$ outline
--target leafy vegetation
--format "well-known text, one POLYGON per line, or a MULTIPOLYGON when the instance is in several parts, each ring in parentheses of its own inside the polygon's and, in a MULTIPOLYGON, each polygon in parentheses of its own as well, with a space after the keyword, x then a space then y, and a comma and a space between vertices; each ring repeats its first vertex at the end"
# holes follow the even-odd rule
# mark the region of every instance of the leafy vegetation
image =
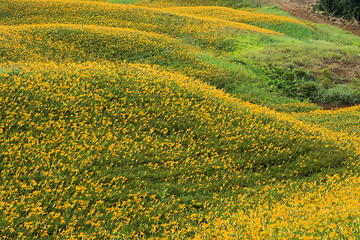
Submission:
POLYGON ((359 21, 360 21, 360 5, 359 1, 353 0, 324 0, 320 0, 319 5, 316 6, 316 9, 323 11, 324 11, 328 14, 338 17, 343 17, 349 20, 355 19, 359 21))
POLYGON ((338 72, 338 67, 358 62, 359 37, 341 32, 332 38, 330 28, 279 15, 266 13, 269 9, 235 9, 249 4, 232 1, 120 1, 42 0, 2 0, 0 4, 0 168, 0 236, 4 239, 208 239, 221 237, 225 239, 354 238, 359 234, 359 154, 359 106, 329 111, 325 111, 311 101, 337 104, 354 104, 359 102, 359 85, 358 72, 338 72))
POLYGON ((338 40, 329 41, 327 36, 323 35, 321 27, 317 33, 316 39, 305 40, 281 37, 259 37, 255 35, 249 35, 238 40, 241 47, 232 55, 236 59, 240 59, 254 70, 258 75, 262 74, 267 83, 273 88, 279 89, 288 96, 305 101, 331 103, 336 106, 344 104, 355 104, 359 103, 359 79, 360 73, 357 68, 351 67, 360 64, 359 54, 358 37, 344 34, 342 43, 338 40))

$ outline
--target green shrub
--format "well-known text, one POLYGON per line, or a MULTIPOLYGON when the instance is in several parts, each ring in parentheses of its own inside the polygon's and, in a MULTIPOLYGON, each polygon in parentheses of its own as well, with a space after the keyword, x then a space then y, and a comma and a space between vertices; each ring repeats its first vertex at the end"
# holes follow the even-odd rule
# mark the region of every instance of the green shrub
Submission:
POLYGON ((355 19, 359 21, 360 19, 360 1, 358 0, 320 0, 319 4, 320 5, 316 6, 316 9, 323 11, 328 14, 333 15, 337 17, 343 17, 350 20, 351 19, 355 19))
POLYGON ((291 64, 287 67, 270 66, 262 68, 268 77, 267 83, 272 88, 278 89, 291 98, 295 98, 308 101, 330 103, 334 105, 347 104, 355 104, 360 103, 360 95, 357 89, 345 84, 335 84, 335 79, 332 73, 327 69, 320 71, 320 76, 315 76, 309 72, 309 71, 291 64))
POLYGON ((338 104, 355 104, 360 102, 360 97, 356 90, 345 84, 340 84, 342 85, 337 85, 331 88, 325 89, 321 89, 319 93, 319 100, 322 102, 338 104))
POLYGON ((318 93, 321 88, 321 86, 318 82, 312 81, 307 81, 309 82, 304 82, 304 83, 300 85, 298 89, 300 94, 304 97, 315 100, 314 99, 316 95, 317 96, 318 93))
POLYGON ((267 82, 271 87, 275 87, 279 89, 283 92, 290 97, 309 98, 309 93, 314 91, 314 86, 311 87, 311 83, 307 83, 310 81, 311 82, 314 78, 310 72, 306 70, 295 65, 291 65, 287 67, 269 66, 268 68, 264 68, 265 73, 269 77, 267 82))

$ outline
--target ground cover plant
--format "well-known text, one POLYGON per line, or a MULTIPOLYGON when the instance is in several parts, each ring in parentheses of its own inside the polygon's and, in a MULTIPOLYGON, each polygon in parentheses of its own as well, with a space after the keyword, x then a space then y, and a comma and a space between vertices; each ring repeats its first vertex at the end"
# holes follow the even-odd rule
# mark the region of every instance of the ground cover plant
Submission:
POLYGON ((169 35, 169 36, 183 39, 188 42, 206 47, 212 47, 218 49, 227 48, 231 42, 229 39, 229 33, 243 31, 256 31, 268 33, 275 33, 273 31, 246 24, 228 21, 220 19, 209 19, 180 15, 172 14, 166 11, 127 4, 110 4, 102 2, 70 1, 49 1, 45 0, 41 1, 30 2, 19 0, 12 1, 6 0, 0 3, 1 8, 5 12, 2 16, 1 21, 1 25, 45 24, 76 24, 104 26, 120 28, 129 28, 169 35), (201 28, 201 33, 197 30, 201 28))
POLYGON ((284 33, 289 36, 301 37, 302 34, 308 37, 315 33, 312 24, 307 22, 301 21, 293 18, 269 14, 257 13, 251 10, 241 10, 225 7, 214 7, 203 6, 199 7, 178 7, 166 8, 167 11, 204 17, 209 18, 218 18, 225 19, 230 21, 242 23, 246 23, 252 25, 274 30, 278 32, 284 33))
POLYGON ((3 0, 0 6, 0 239, 9 239, 292 239, 324 239, 341 238, 356 239, 359 233, 359 107, 355 106, 345 109, 326 111, 314 103, 327 95, 321 91, 345 87, 354 91, 341 98, 327 98, 328 104, 357 104, 359 79, 355 68, 345 72, 336 71, 337 67, 358 60, 359 38, 343 32, 334 37, 329 34, 330 28, 291 18, 266 13, 267 9, 237 9, 251 3, 230 1, 206 1, 153 1, 3 0), (311 84, 320 87, 311 93, 311 84), (330 59, 333 65, 325 68, 330 59))
POLYGON ((270 86, 283 91, 286 95, 304 100, 308 99, 314 102, 330 103, 334 106, 355 104, 359 103, 359 69, 355 66, 359 65, 359 37, 350 35, 351 34, 341 36, 342 40, 340 39, 329 41, 322 34, 323 26, 319 25, 318 35, 315 39, 307 40, 303 40, 291 38, 275 38, 259 37, 255 35, 242 37, 239 40, 241 48, 234 54, 235 58, 243 59, 244 63, 253 66, 259 74, 263 74, 269 78, 266 80, 270 86), (250 52, 248 47, 253 48, 250 52))

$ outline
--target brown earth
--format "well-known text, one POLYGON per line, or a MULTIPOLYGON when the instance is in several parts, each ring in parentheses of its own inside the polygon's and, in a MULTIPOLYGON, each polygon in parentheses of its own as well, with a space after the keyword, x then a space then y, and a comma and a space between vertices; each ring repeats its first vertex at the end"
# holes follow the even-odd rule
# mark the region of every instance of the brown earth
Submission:
POLYGON ((270 0, 265 4, 270 5, 276 5, 282 10, 289 12, 293 16, 305 20, 318 23, 324 23, 340 27, 344 30, 352 32, 352 33, 360 36, 360 23, 356 21, 347 21, 343 19, 327 16, 321 12, 313 12, 313 6, 317 4, 318 0, 270 0))
POLYGON ((315 103, 315 104, 321 107, 323 107, 323 110, 335 110, 337 109, 351 107, 355 105, 350 104, 346 104, 334 105, 330 103, 316 102, 315 103))

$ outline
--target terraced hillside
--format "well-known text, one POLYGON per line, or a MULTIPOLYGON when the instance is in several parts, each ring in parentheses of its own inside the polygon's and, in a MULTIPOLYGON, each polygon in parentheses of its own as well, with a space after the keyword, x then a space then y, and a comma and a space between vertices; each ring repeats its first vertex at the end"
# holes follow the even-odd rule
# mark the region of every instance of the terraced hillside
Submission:
MULTIPOLYGON (((240 9, 231 1, 192 2, 184 1, 131 1, 126 4, 102 1, 60 0, 2 0, 0 5, 0 239, 208 239, 219 238, 228 239, 355 238, 359 232, 359 138, 358 107, 327 111, 313 103, 340 87, 350 89, 346 96, 356 104, 358 78, 347 79, 347 75, 337 75, 333 69, 324 70, 322 62, 311 66, 312 61, 333 59, 340 63, 358 60, 359 39, 342 31, 335 37, 328 33, 328 26, 322 26, 279 15, 278 10, 270 8, 240 9), (290 58, 291 66, 283 62, 289 52, 297 51, 301 54, 320 45, 317 55, 290 58), (320 87, 306 95, 305 86, 320 87), (271 54, 266 50, 278 53, 274 61, 267 59, 271 54)), ((345 103, 344 97, 339 97, 327 104, 345 103)))

